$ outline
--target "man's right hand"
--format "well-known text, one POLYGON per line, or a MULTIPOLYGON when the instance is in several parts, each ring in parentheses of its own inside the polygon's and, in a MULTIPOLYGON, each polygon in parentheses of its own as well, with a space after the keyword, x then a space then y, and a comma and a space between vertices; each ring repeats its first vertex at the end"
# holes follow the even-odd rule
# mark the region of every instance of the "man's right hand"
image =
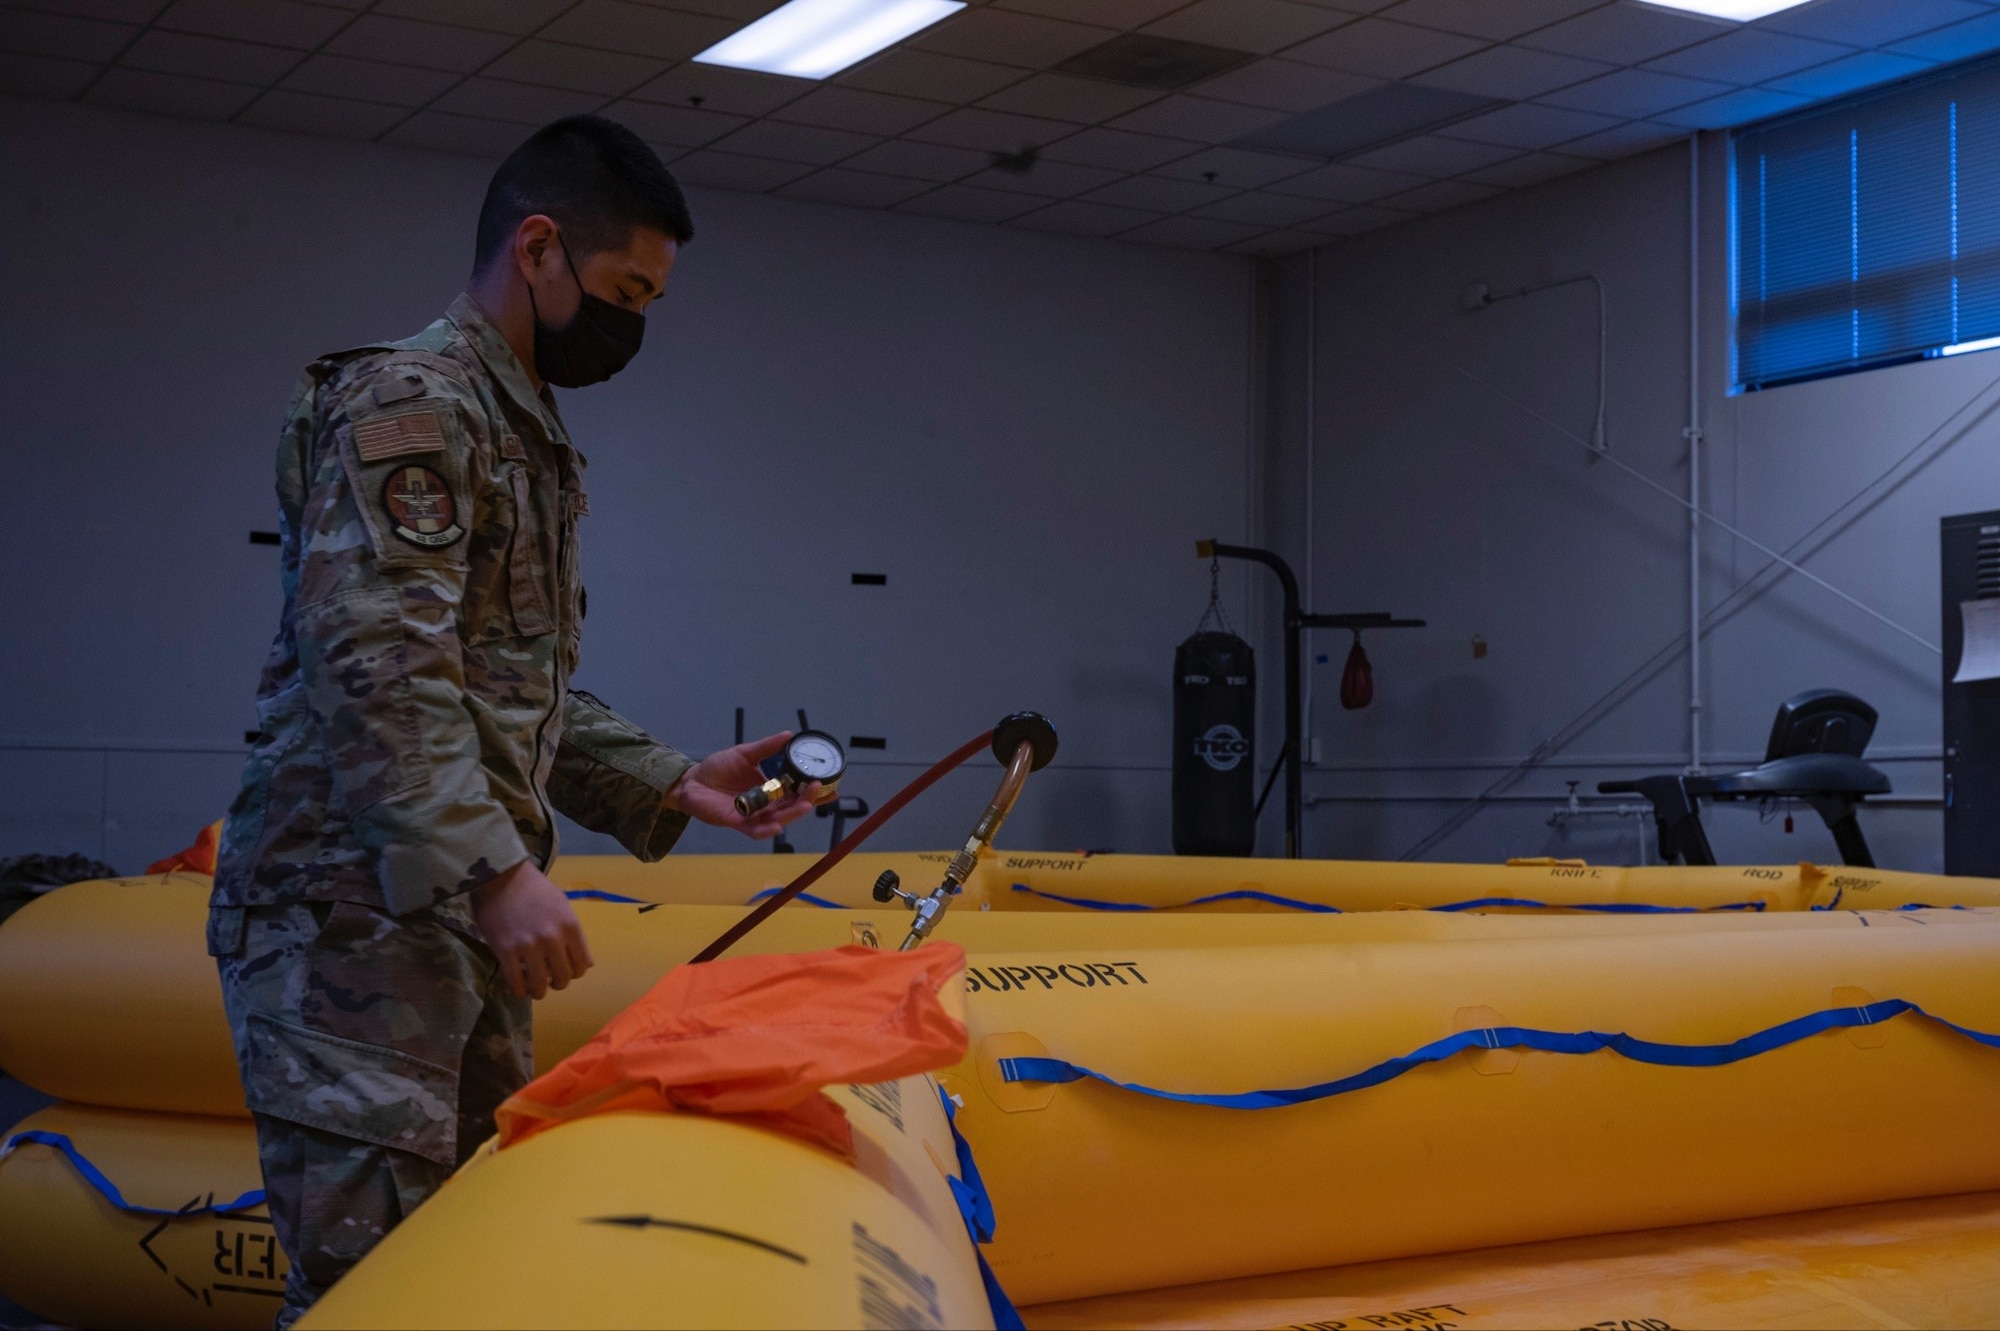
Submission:
POLYGON ((539 1000, 552 988, 559 990, 589 970, 594 963, 577 916, 563 892, 527 859, 471 892, 474 920, 499 962, 502 974, 513 993, 539 1000))

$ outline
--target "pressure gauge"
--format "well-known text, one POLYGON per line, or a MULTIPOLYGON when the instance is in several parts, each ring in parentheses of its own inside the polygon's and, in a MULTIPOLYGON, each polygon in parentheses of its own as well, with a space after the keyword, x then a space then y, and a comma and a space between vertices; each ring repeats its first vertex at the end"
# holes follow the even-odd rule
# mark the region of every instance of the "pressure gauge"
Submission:
POLYGON ((795 734, 778 756, 777 769, 763 784, 736 797, 736 808, 743 817, 750 817, 778 799, 792 794, 808 783, 817 782, 828 792, 834 790, 844 772, 846 761, 844 749, 835 737, 825 732, 808 729, 795 734))

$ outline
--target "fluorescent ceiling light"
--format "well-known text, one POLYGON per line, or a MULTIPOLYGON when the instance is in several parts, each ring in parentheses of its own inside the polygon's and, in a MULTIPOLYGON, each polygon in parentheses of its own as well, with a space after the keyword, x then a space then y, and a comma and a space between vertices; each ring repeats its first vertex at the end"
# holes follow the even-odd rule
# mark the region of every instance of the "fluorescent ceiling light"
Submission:
POLYGON ((1978 352, 2000 348, 2000 337, 1995 337, 1955 344, 1939 348, 1934 354, 1940 357, 1947 357, 1974 352, 1978 352))
POLYGON ((693 58, 698 62, 811 79, 823 79, 967 7, 962 0, 793 0, 693 58))
POLYGON ((1695 13, 1740 22, 1747 22, 1803 4, 1808 0, 1643 0, 1649 5, 1695 13))

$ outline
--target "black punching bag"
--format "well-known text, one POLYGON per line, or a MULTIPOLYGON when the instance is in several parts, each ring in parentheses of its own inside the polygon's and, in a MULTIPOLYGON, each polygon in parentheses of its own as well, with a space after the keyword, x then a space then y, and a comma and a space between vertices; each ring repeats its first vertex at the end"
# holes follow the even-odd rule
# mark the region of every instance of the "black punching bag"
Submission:
POLYGON ((1254 656, 1251 646, 1229 632, 1198 631, 1177 648, 1175 668, 1172 802, 1174 851, 1181 855, 1249 856, 1255 847, 1255 765, 1253 759, 1255 703, 1254 656))

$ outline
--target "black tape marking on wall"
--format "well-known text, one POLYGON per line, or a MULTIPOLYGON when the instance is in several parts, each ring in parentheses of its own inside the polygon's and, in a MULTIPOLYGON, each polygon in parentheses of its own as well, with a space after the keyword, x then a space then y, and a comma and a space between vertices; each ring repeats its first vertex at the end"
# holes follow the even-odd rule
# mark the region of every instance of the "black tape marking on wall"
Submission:
POLYGON ((279 533, 275 531, 260 531, 254 530, 249 533, 249 543, 256 545, 277 546, 281 545, 281 538, 279 533))
POLYGON ((854 749, 877 750, 885 750, 887 746, 886 738, 873 736, 850 736, 848 746, 854 749))
POLYGON ((858 586, 885 586, 887 581, 886 574, 856 572, 851 575, 852 584, 858 586))

